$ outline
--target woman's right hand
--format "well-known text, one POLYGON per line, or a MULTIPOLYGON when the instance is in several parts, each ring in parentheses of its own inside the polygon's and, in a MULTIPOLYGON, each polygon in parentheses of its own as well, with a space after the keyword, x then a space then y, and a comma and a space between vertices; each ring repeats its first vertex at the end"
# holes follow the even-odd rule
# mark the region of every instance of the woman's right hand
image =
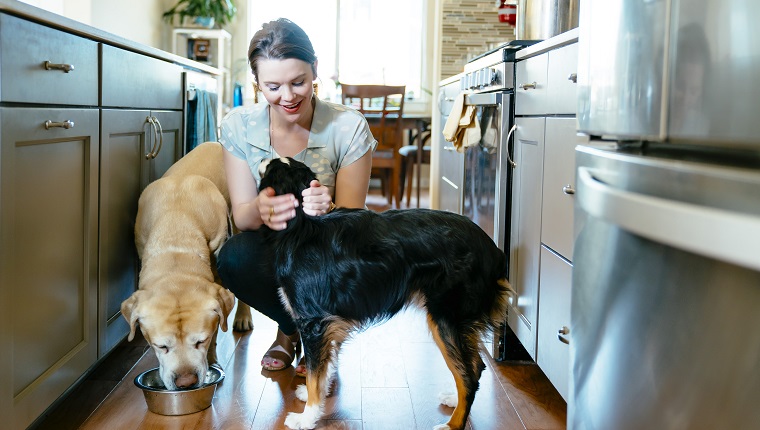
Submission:
POLYGON ((273 188, 267 187, 258 194, 258 207, 262 222, 273 230, 284 230, 287 226, 287 221, 295 217, 296 214, 295 209, 298 205, 298 201, 293 194, 276 195, 273 188))

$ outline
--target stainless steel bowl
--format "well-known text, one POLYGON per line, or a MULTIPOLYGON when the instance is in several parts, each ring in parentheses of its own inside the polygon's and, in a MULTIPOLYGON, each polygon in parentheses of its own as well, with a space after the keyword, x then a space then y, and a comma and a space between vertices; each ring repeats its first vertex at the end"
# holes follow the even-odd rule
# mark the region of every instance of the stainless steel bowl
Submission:
POLYGON ((168 390, 164 385, 160 377, 159 368, 151 369, 142 373, 135 378, 134 382, 136 386, 142 389, 148 408, 151 412, 162 415, 184 415, 202 411, 210 406, 217 386, 225 377, 224 371, 216 365, 211 365, 206 373, 204 383, 198 387, 184 390, 168 390))

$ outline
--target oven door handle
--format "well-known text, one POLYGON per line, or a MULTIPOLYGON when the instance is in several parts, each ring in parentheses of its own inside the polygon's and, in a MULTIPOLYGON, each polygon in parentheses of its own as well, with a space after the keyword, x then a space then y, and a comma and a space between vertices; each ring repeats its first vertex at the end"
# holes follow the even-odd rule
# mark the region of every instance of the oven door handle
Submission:
POLYGON ((577 169, 579 184, 576 196, 582 209, 591 216, 599 218, 642 237, 684 250, 756 270, 760 270, 760 242, 748 238, 760 238, 760 217, 642 194, 616 188, 595 177, 592 169, 582 166, 577 169))
POLYGON ((464 103, 465 106, 496 106, 501 103, 501 98, 496 95, 501 95, 497 93, 475 93, 473 94, 465 94, 465 98, 464 103))

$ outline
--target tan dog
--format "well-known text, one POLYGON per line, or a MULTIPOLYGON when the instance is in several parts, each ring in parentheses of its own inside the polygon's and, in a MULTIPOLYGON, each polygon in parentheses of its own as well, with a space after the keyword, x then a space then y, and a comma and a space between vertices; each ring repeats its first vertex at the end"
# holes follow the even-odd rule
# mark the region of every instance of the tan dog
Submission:
MULTIPOLYGON (((223 163, 223 148, 216 142, 208 142, 198 146, 177 162, 159 179, 150 184, 140 196, 135 229, 136 246, 141 262, 138 290, 122 303, 120 310, 132 328, 127 340, 133 340, 137 324, 158 357, 161 378, 167 388, 172 389, 191 387, 203 382, 209 364, 216 363, 216 342, 217 328, 227 331, 227 318, 235 303, 235 296, 219 284, 215 266, 215 254, 229 235, 229 197, 223 163)), ((236 330, 252 330, 251 308, 240 302, 236 315, 234 326, 236 330)))

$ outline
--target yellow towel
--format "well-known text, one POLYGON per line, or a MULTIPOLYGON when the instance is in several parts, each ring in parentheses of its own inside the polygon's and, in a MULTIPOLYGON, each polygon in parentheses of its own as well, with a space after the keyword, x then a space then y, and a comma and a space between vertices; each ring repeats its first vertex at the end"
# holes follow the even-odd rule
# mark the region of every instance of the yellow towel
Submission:
POLYGON ((475 112, 475 106, 464 106, 464 101, 465 95, 461 92, 455 99, 454 104, 445 124, 443 131, 444 138, 448 141, 453 143, 458 152, 464 152, 465 148, 477 144, 480 140, 480 129, 475 112))

